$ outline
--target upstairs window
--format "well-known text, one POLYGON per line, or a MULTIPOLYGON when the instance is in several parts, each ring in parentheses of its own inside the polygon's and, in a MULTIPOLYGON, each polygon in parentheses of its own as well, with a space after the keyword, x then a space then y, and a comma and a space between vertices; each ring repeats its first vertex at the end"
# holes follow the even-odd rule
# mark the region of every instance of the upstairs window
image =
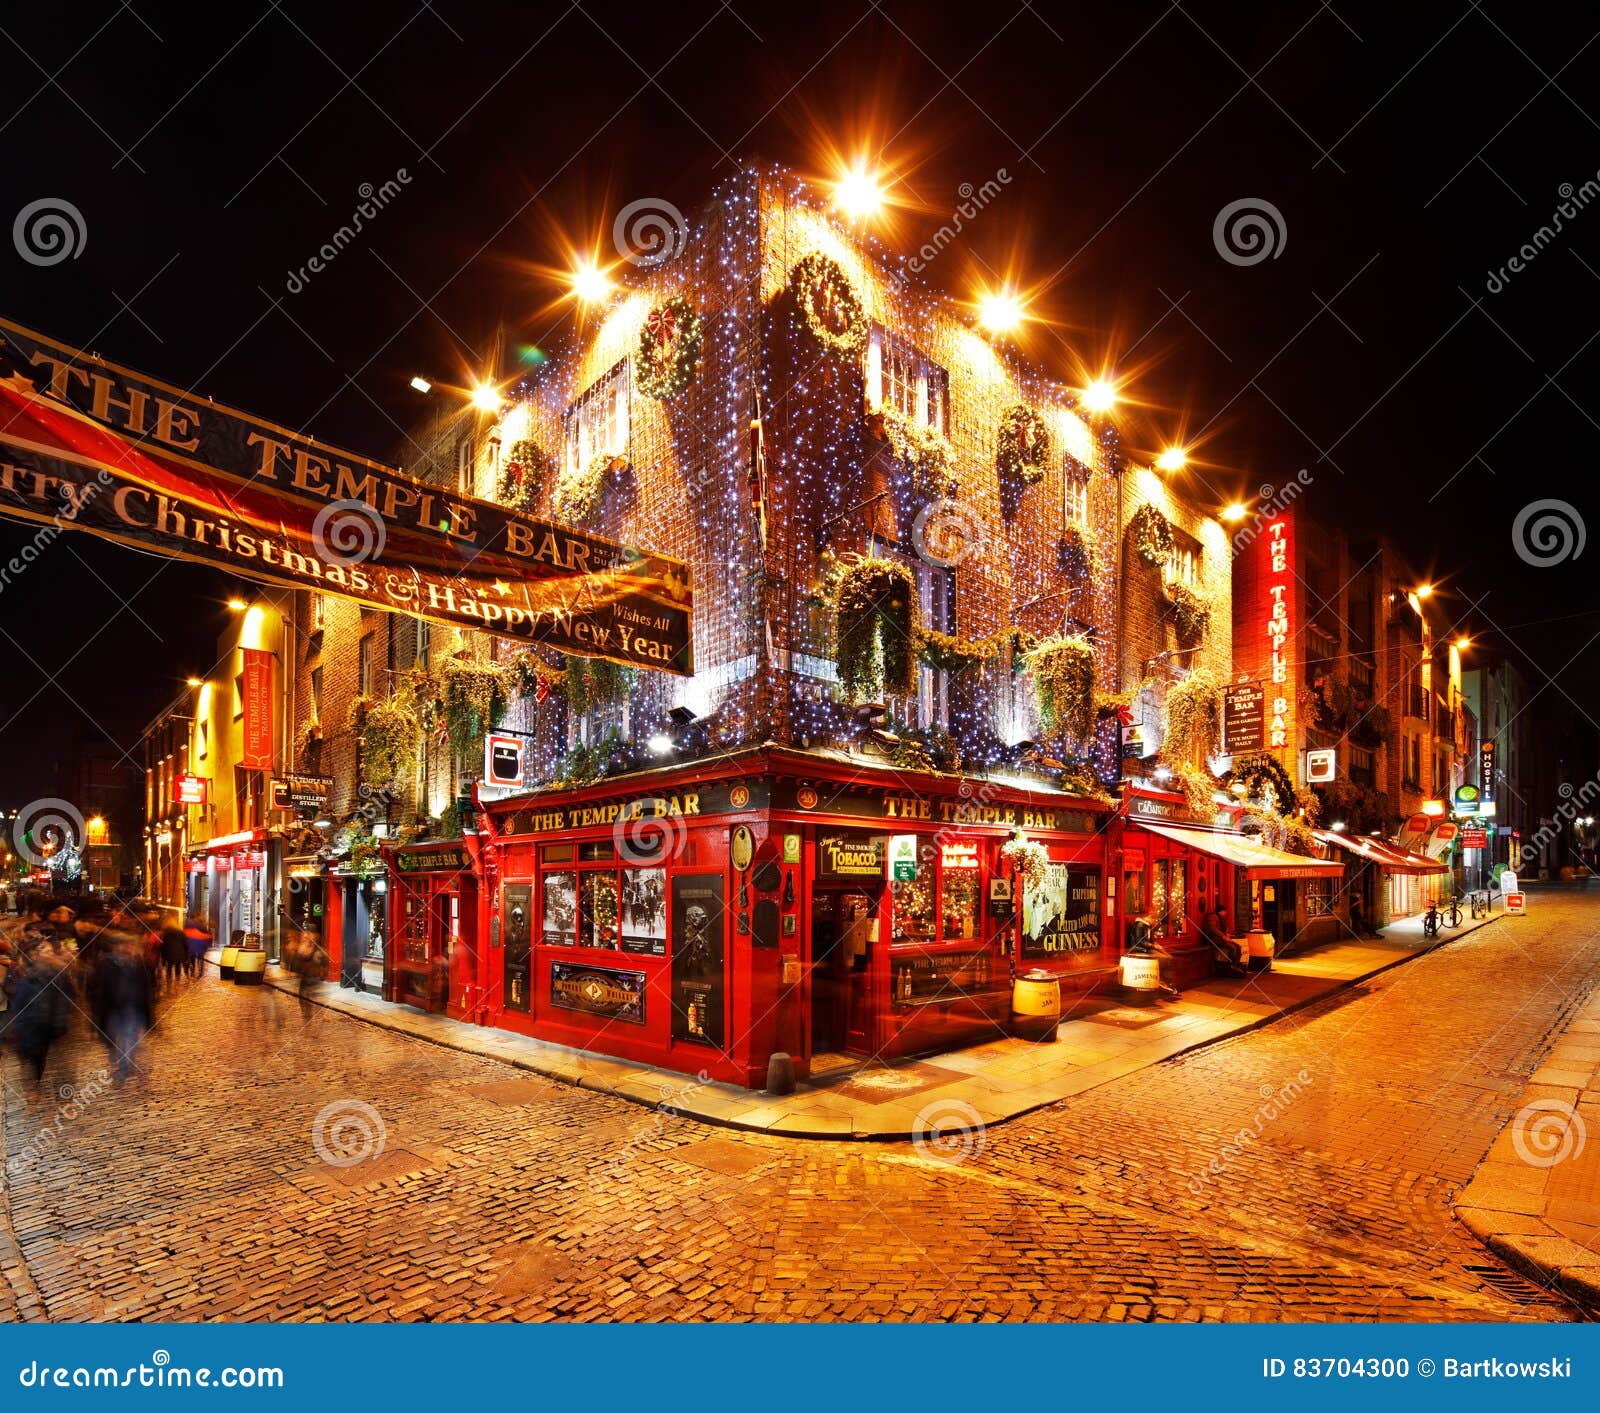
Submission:
POLYGON ((325 625, 325 597, 320 591, 310 591, 309 596, 308 633, 313 634, 322 631, 325 625))
POLYGON ((1086 471, 1079 472, 1069 463, 1068 472, 1063 479, 1064 515, 1067 523, 1087 532, 1089 526, 1089 477, 1086 471))
POLYGON ((870 330, 867 354, 866 388, 868 401, 874 406, 892 407, 908 418, 948 435, 949 377, 947 370, 922 354, 906 338, 875 324, 870 330))
POLYGON ((475 448, 471 436, 463 436, 456 443, 455 454, 456 488, 461 495, 473 496, 475 492, 475 448))
POLYGON ((375 636, 372 632, 362 635, 359 641, 358 672, 358 694, 370 698, 374 695, 375 671, 375 636))
POLYGON ((1175 534, 1173 551, 1162 574, 1166 583, 1179 583, 1192 590, 1197 589, 1200 576, 1200 552, 1195 543, 1175 534))
POLYGON ((587 389, 567 411, 563 423, 564 465, 569 474, 578 474, 598 455, 627 456, 630 432, 629 409, 628 363, 625 358, 587 389))

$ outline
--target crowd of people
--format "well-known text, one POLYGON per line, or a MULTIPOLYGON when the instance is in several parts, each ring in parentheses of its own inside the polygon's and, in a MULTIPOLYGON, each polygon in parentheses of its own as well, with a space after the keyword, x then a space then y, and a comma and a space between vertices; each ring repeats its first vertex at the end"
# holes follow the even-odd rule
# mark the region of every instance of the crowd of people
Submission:
POLYGON ((0 930, 0 1038, 15 1046, 26 1076, 40 1091, 52 1047, 68 1030, 74 1015, 83 1014, 107 1048, 113 1073, 125 1080, 135 1068, 138 1049, 152 1022, 157 996, 201 975, 211 936, 202 919, 192 917, 181 927, 165 920, 159 907, 110 899, 64 900, 41 894, 17 897, 17 917, 0 930))

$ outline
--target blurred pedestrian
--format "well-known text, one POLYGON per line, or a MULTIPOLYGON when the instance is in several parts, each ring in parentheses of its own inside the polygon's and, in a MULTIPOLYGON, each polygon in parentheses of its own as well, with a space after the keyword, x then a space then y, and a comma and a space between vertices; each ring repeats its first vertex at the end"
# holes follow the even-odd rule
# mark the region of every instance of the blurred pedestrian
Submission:
POLYGON ((298 996, 302 1023, 310 1023, 314 1018, 314 995, 326 972, 327 956, 317 932, 311 929, 300 929, 290 934, 287 961, 288 968, 298 979, 298 996))
POLYGON ((152 995, 151 974, 141 937, 123 930, 114 930, 100 951, 89 984, 90 1011, 107 1045, 119 1079, 127 1079, 137 1048, 150 1026, 152 995))
POLYGON ((203 971, 205 953, 212 946, 213 937, 202 915, 192 913, 187 920, 183 929, 189 951, 188 974, 194 977, 200 976, 203 971))
POLYGON ((41 1086, 49 1049, 67 1030, 75 998, 68 958, 51 937, 40 937, 25 954, 7 1018, 7 1033, 13 1037, 19 1054, 37 1089, 41 1086))
POLYGON ((161 952, 166 985, 170 988, 180 975, 188 975, 189 951, 188 941, 183 930, 175 924, 170 924, 161 931, 161 952))

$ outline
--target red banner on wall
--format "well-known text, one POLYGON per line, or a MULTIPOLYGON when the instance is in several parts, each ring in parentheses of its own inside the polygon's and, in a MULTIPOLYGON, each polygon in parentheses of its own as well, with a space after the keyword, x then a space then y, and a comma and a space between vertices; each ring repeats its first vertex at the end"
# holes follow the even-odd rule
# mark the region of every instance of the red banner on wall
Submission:
POLYGON ((243 722, 241 764, 245 769, 268 770, 273 769, 273 654, 262 649, 242 649, 243 661, 242 686, 243 722))

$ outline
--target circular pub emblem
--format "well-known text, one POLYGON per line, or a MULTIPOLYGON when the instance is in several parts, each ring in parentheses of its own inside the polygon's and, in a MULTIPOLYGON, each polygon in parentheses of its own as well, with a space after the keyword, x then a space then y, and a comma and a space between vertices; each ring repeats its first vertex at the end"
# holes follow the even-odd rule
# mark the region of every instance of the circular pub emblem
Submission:
POLYGON ((802 785, 797 793, 797 801, 800 807, 807 810, 815 808, 819 798, 816 790, 808 785, 802 785))
POLYGON ((741 825, 734 829, 731 841, 730 856, 734 869, 740 873, 749 868, 753 857, 754 847, 753 835, 748 827, 741 825))
POLYGON ((739 809, 748 805, 750 798, 750 792, 747 786, 739 784, 732 787, 730 791, 730 802, 733 808, 739 809))

